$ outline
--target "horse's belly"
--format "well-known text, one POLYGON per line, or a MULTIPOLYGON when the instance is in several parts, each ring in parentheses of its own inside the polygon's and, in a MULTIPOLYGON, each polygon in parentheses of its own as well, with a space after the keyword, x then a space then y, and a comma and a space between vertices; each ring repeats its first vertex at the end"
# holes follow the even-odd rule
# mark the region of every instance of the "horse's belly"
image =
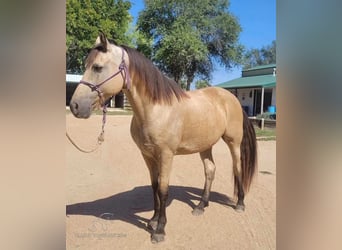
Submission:
POLYGON ((202 152, 210 148, 215 144, 217 143, 221 136, 217 135, 212 135, 204 136, 206 135, 202 135, 200 136, 191 138, 190 140, 183 140, 178 147, 176 151, 176 154, 180 155, 185 154, 190 154, 200 152, 202 152))

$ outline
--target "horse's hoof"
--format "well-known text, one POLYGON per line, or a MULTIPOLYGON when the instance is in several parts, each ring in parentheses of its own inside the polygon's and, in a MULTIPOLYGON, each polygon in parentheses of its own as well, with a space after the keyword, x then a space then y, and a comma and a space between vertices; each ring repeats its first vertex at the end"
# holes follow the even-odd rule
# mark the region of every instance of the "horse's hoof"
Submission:
POLYGON ((152 234, 151 238, 151 242, 154 244, 161 242, 165 240, 164 236, 166 235, 162 234, 159 234, 153 233, 155 234, 152 234))
POLYGON ((149 229, 153 231, 155 231, 157 227, 158 221, 151 221, 153 220, 149 221, 148 226, 147 225, 148 229, 149 229))
POLYGON ((195 207, 192 212, 192 215, 197 216, 202 215, 204 213, 204 209, 203 208, 199 208, 195 207))
POLYGON ((235 211, 238 212, 244 212, 245 208, 245 206, 243 205, 236 205, 235 211))

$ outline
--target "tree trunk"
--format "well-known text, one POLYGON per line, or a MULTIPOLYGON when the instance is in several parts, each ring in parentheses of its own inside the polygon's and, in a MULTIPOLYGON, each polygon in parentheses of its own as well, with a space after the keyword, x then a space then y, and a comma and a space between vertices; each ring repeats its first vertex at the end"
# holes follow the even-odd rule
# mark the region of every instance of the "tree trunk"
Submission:
POLYGON ((186 90, 189 91, 190 90, 190 86, 191 82, 187 81, 187 83, 186 90))
POLYGON ((189 77, 188 75, 187 79, 186 90, 189 91, 190 90, 190 86, 194 78, 194 76, 189 77))

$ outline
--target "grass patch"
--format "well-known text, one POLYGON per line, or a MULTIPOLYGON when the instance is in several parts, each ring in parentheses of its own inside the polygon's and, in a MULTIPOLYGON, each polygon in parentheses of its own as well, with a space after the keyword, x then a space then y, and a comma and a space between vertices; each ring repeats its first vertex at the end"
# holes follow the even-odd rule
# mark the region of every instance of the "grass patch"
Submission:
POLYGON ((255 127, 256 137, 259 138, 261 139, 259 140, 276 140, 276 130, 274 129, 269 129, 265 128, 264 130, 259 129, 261 128, 255 127))

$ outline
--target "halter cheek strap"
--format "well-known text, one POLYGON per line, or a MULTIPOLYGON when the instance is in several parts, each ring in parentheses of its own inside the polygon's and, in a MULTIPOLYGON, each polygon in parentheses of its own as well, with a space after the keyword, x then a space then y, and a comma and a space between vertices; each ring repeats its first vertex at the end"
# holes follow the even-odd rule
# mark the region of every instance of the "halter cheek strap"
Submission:
MULTIPOLYGON (((90 91, 96 91, 101 99, 102 101, 103 93, 100 89, 101 86, 119 74, 121 74, 121 75, 124 80, 124 88, 130 89, 131 79, 130 81, 130 76, 129 74, 127 65, 124 58, 124 50, 122 47, 122 59, 120 64, 118 68, 119 70, 101 82, 97 84, 92 83, 82 80, 81 79, 80 84, 83 84, 87 86, 92 90, 90 91)), ((112 95, 111 99, 113 97, 112 95)))

